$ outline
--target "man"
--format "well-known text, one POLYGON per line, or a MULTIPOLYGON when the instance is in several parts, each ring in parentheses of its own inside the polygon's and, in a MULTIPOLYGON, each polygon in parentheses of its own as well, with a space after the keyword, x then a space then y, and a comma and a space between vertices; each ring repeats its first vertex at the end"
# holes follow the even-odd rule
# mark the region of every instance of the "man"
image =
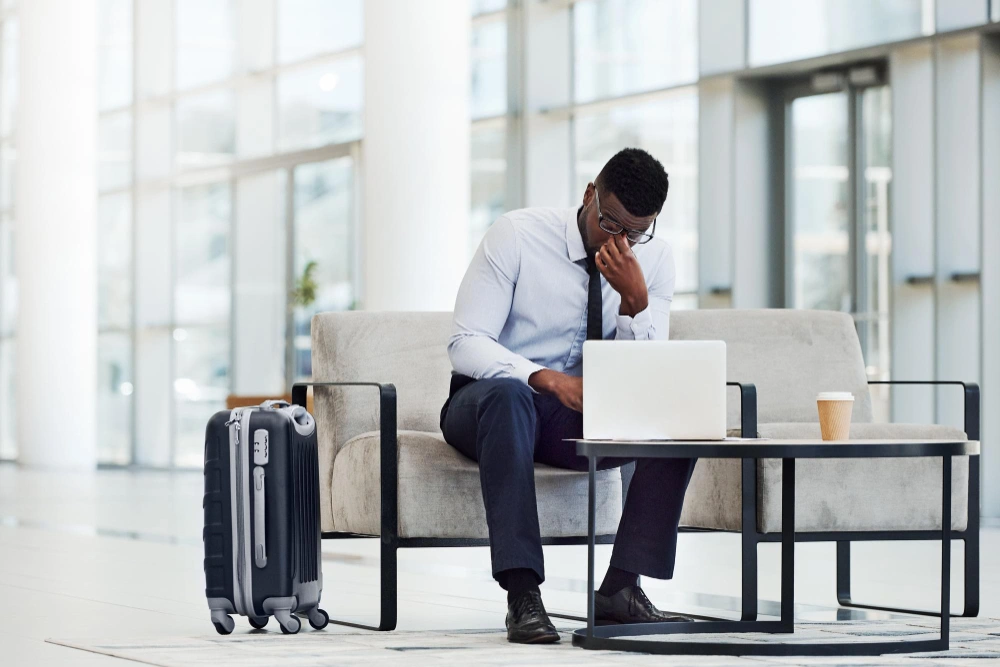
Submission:
MULTIPOLYGON (((491 226, 474 257, 459 289, 448 351, 454 370, 449 398, 441 411, 441 426, 446 442, 479 464, 489 532, 493 575, 508 594, 508 641, 523 643, 555 643, 560 639, 542 604, 539 587, 545 576, 534 485, 534 463, 585 471, 587 463, 564 438, 582 438, 582 346, 585 339, 666 340, 676 273, 670 245, 652 235, 668 191, 668 177, 660 163, 642 149, 625 149, 614 156, 586 189, 579 209, 524 209, 505 214, 491 226)), ((638 460, 619 526, 610 566, 596 597, 596 621, 625 623, 691 620, 657 611, 638 585, 638 574, 664 579, 672 578, 678 524, 684 495, 695 463, 691 460, 638 460)), ((598 468, 620 467, 626 460, 603 460, 598 468)))

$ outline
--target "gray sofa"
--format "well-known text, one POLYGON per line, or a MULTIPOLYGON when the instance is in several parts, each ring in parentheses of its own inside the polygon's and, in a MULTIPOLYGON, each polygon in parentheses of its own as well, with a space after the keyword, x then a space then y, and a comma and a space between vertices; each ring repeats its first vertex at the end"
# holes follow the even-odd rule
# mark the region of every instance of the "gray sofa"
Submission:
MULTIPOLYGON (((456 452, 443 439, 439 427, 440 410, 447 396, 451 366, 445 349, 451 328, 451 313, 346 312, 317 314, 312 323, 315 408, 319 427, 321 516, 324 538, 382 536, 382 614, 378 629, 395 628, 395 551, 399 547, 484 545, 487 532, 477 464, 456 452), (397 479, 395 484, 381 484, 382 477, 397 479)), ((870 438, 978 438, 978 387, 959 383, 967 393, 966 431, 942 426, 875 424, 860 347, 851 317, 842 313, 784 310, 677 311, 671 315, 671 339, 723 339, 727 344, 728 380, 755 384, 757 431, 767 438, 819 438, 815 399, 819 391, 851 391, 856 397, 851 436, 870 438)), ((940 459, 801 461, 797 470, 796 527, 799 541, 835 541, 838 545, 838 596, 841 604, 858 606, 850 598, 850 542, 869 539, 934 539, 931 531, 940 530, 941 510, 934 489, 940 489, 940 459)), ((743 619, 757 617, 757 544, 779 539, 781 472, 780 461, 732 461, 704 459, 698 463, 687 494, 682 519, 684 528, 742 532, 743 536, 743 619)), ((586 474, 535 466, 540 526, 546 544, 577 543, 586 535, 586 474)), ((955 460, 953 476, 953 536, 966 541, 966 615, 978 613, 978 458, 955 460)), ((622 507, 622 476, 617 469, 598 473, 597 528, 600 542, 612 542, 622 507)), ((741 414, 740 392, 730 391, 728 417, 733 436, 755 416, 741 414)), ((295 403, 303 400, 306 384, 293 388, 295 403)))

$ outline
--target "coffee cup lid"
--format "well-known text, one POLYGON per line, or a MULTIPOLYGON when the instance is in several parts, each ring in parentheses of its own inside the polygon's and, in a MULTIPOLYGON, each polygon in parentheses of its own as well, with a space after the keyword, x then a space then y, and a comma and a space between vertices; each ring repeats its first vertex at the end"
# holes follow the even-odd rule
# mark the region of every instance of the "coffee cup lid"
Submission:
POLYGON ((841 401, 854 400, 852 393, 848 392, 822 392, 817 395, 817 401, 841 401))

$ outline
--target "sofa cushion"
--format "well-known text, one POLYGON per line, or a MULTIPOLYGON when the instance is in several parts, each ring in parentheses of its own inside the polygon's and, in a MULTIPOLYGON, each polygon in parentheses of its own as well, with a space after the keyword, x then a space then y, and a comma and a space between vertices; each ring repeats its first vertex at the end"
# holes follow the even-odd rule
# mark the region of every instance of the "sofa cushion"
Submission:
MULTIPOLYGON (((377 382, 394 384, 397 391, 397 423, 400 430, 439 432, 439 414, 448 394, 452 367, 447 355, 447 343, 452 323, 452 313, 376 312, 319 313, 312 320, 312 372, 316 381, 339 382, 377 382)), ((318 430, 323 530, 332 530, 330 487, 334 460, 340 448, 353 437, 379 428, 379 393, 374 387, 348 387, 344 388, 316 388, 315 407, 318 430)))
MULTIPOLYGON (((488 536, 478 465, 447 444, 439 433, 404 430, 398 433, 398 529, 400 537, 484 538, 488 536)), ((360 434, 345 444, 335 461, 332 484, 332 530, 378 535, 380 531, 380 431, 360 434)), ((535 480, 540 528, 543 537, 587 536, 587 474, 536 464, 535 480)), ((614 534, 621 514, 621 479, 618 469, 597 472, 596 526, 598 534, 614 534)))
MULTIPOLYGON (((801 532, 911 530, 941 530, 941 458, 910 458, 906 459, 849 459, 801 460, 796 462, 796 530, 801 532)), ((681 524, 690 527, 739 531, 741 526, 741 461, 727 459, 701 459, 696 467, 686 495, 681 524)), ((758 531, 768 533, 781 531, 781 460, 770 459, 758 461, 758 531)), ((944 426, 896 424, 855 424, 851 428, 852 438, 905 439, 967 439, 962 430, 944 426)), ((953 462, 952 489, 952 528, 964 531, 968 520, 968 457, 956 457, 953 462)), ((760 437, 779 439, 816 439, 820 437, 819 425, 815 423, 759 424, 760 437)))
MULTIPOLYGON (((671 315, 670 339, 675 340, 724 340, 727 345, 727 376, 729 380, 756 384, 758 400, 758 423, 817 422, 815 398, 820 391, 850 391, 856 398, 852 419, 859 423, 872 422, 872 410, 862 353, 852 317, 844 313, 802 310, 704 310, 700 311, 677 311, 671 315)), ((727 425, 731 428, 739 427, 739 393, 731 388, 728 392, 727 425)))

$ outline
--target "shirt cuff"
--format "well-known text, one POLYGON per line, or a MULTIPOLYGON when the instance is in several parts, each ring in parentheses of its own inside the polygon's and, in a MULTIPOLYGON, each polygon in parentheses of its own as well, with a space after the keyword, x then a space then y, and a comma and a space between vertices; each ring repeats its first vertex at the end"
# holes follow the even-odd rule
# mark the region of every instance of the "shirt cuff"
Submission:
POLYGON ((621 340, 625 339, 644 340, 649 339, 649 331, 652 326, 652 318, 648 304, 647 307, 632 317, 625 315, 617 315, 617 339, 621 340))
POLYGON ((533 393, 538 393, 528 382, 531 375, 537 371, 545 369, 545 367, 525 359, 512 364, 510 372, 511 377, 519 380, 529 387, 533 393))

